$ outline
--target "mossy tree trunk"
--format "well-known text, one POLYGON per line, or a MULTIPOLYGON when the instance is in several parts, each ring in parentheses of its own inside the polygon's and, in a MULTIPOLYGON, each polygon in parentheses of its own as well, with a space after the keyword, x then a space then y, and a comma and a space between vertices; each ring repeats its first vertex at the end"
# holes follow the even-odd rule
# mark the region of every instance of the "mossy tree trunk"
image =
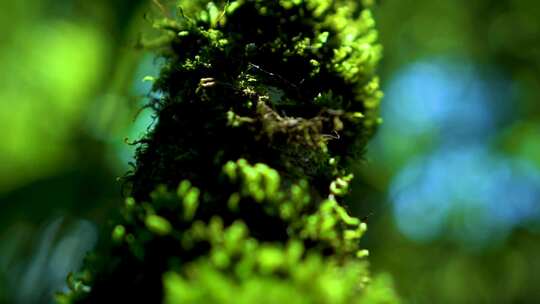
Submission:
POLYGON ((87 260, 85 269, 69 279, 73 292, 58 297, 60 301, 82 303, 131 302, 202 303, 395 303, 394 293, 384 282, 371 283, 366 264, 367 251, 360 248, 359 241, 366 230, 366 224, 348 214, 339 201, 348 193, 352 176, 347 168, 361 156, 367 141, 379 122, 377 108, 382 95, 374 70, 382 54, 368 1, 292 0, 258 0, 218 1, 187 0, 179 2, 178 18, 157 20, 155 26, 164 32, 157 45, 165 63, 153 86, 156 97, 150 105, 155 111, 157 123, 140 142, 135 170, 129 178, 131 193, 111 234, 87 260))

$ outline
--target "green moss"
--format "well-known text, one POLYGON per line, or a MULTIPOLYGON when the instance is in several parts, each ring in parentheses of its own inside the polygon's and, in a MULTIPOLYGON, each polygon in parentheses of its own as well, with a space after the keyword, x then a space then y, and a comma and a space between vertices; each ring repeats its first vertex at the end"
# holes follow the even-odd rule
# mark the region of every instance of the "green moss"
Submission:
POLYGON ((171 226, 170 222, 166 219, 157 215, 151 214, 146 216, 145 220, 145 224, 148 230, 158 235, 166 235, 170 233, 172 229, 171 226))
POLYGON ((153 25, 163 31, 163 37, 147 45, 158 49, 166 62, 154 83, 153 91, 163 96, 150 102, 158 118, 156 126, 140 141, 135 170, 128 180, 131 190, 118 219, 94 253, 88 256, 83 276, 73 279, 72 292, 58 298, 65 302, 88 303, 120 302, 214 303, 397 303, 396 296, 385 279, 372 285, 367 268, 368 251, 360 247, 360 240, 367 228, 366 224, 349 214, 339 201, 349 193, 352 177, 347 167, 363 153, 366 143, 379 122, 377 111, 382 94, 374 70, 382 54, 368 2, 309 0, 272 1, 256 0, 220 1, 179 1, 178 20, 157 20, 153 25))

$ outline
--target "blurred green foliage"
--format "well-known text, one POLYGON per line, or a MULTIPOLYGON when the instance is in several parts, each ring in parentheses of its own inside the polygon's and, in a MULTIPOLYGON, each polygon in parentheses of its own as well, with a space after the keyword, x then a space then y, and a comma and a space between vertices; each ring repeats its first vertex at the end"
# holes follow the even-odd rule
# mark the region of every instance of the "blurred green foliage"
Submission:
POLYGON ((392 272, 399 293, 411 303, 536 303, 540 297, 536 287, 540 266, 534 258, 539 249, 540 185, 538 181, 540 146, 540 95, 540 3, 530 0, 406 1, 383 1, 376 15, 381 27, 381 40, 385 48, 382 75, 388 110, 382 110, 385 121, 374 144, 369 148, 369 164, 361 170, 365 181, 354 185, 358 199, 368 197, 372 204, 353 207, 363 214, 371 214, 369 239, 374 269, 392 272), (396 195, 390 192, 398 176, 401 183, 414 183, 409 173, 416 167, 424 177, 424 184, 408 192, 407 207, 397 207, 396 195), (438 230, 424 232, 437 237, 421 241, 408 237, 411 231, 422 231, 446 209, 454 212, 438 230), (406 231, 399 222, 409 210, 420 206, 433 206, 420 212, 416 222, 408 222, 406 231), (519 214, 525 215, 508 230, 498 228, 497 224, 519 214), (482 189, 490 179, 499 180, 496 187, 482 189), (474 205, 476 201, 484 196, 488 197, 483 205, 474 205), (525 170, 530 179, 523 179, 518 170, 525 170), (430 204, 421 201, 426 197, 437 201, 430 204), (513 162, 518 162, 521 169, 512 168, 513 162), (474 236, 492 235, 484 240, 474 236), (482 208, 492 210, 485 214, 482 208))
POLYGON ((1 18, 8 23, 2 26, 5 30, 2 40, 2 51, 0 55, 0 61, 3 71, 0 81, 0 97, 2 109, 0 113, 1 129, 10 131, 4 133, 3 142, 0 148, 0 171, 7 173, 0 176, 0 191, 4 192, 31 180, 50 175, 67 166, 74 150, 69 141, 70 133, 76 123, 84 115, 88 102, 83 101, 97 89, 99 78, 103 72, 107 45, 103 36, 89 24, 70 23, 62 20, 45 20, 38 22, 34 21, 40 17, 40 4, 27 5, 27 1, 1 1, 0 10, 11 18, 1 18))
POLYGON ((139 106, 138 98, 131 91, 132 71, 138 56, 133 47, 135 39, 131 37, 132 15, 143 21, 142 14, 137 12, 140 1, 48 1, 22 0, 18 1, 0 1, 0 23, 4 29, 0 43, 0 62, 3 72, 0 78, 0 127, 3 132, 0 156, 0 303, 48 303, 53 292, 65 285, 65 272, 78 268, 83 254, 95 244, 95 229, 92 224, 80 217, 99 219, 106 210, 101 207, 117 199, 120 187, 115 182, 116 176, 122 175, 127 166, 118 164, 114 146, 124 146, 123 140, 139 106))

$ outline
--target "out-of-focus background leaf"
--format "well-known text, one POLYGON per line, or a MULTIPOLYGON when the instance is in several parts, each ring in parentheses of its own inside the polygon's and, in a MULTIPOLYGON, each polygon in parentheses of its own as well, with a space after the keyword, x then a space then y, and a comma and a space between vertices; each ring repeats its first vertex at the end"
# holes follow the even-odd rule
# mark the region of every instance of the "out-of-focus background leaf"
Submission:
MULTIPOLYGON (((386 95, 382 108, 384 123, 369 147, 366 160, 358 163, 350 209, 369 222, 370 231, 363 242, 370 250, 373 271, 392 273, 399 292, 406 303, 535 303, 540 301, 540 259, 540 67, 540 1, 529 0, 383 0, 375 11, 386 56, 380 69, 386 95)), ((145 0, 1 0, 0 68, 0 227, 0 303, 50 303, 53 292, 66 289, 65 276, 78 268, 84 255, 97 241, 98 229, 121 201, 121 183, 116 179, 128 171, 134 147, 127 144, 125 139, 135 140, 153 123, 149 110, 141 110, 150 86, 142 80, 145 75, 156 75, 159 62, 135 47, 139 35, 152 26, 146 16, 160 12, 145 0)))

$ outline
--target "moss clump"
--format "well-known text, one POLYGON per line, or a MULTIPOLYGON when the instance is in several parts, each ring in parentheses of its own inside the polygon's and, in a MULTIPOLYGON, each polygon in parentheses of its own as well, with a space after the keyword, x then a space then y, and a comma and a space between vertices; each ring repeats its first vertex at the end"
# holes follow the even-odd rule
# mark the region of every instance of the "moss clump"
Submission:
POLYGON ((187 1, 179 1, 178 18, 157 20, 155 26, 164 32, 157 43, 147 43, 157 48, 166 62, 152 88, 160 97, 150 104, 156 112, 157 124, 140 142, 135 170, 130 177, 131 195, 122 210, 122 217, 112 229, 111 241, 106 241, 88 258, 85 270, 69 279, 73 292, 59 297, 60 301, 86 303, 117 301, 184 303, 344 303, 393 303, 397 300, 383 279, 372 284, 366 266, 367 251, 359 248, 359 241, 366 230, 366 224, 349 215, 338 200, 347 193, 352 176, 346 168, 362 154, 365 144, 379 122, 377 110, 381 95, 374 70, 382 54, 368 1, 287 0, 187 1))

